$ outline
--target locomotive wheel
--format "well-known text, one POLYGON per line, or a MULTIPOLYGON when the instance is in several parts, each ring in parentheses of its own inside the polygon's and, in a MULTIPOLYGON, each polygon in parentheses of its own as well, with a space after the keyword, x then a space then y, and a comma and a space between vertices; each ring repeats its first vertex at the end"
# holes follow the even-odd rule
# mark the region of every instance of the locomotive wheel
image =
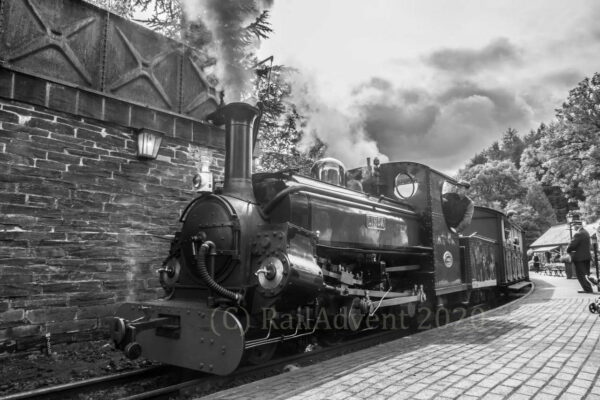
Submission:
POLYGON ((277 348, 277 343, 273 343, 247 350, 245 354, 245 358, 247 362, 253 365, 260 365, 270 360, 273 356, 277 348))
POLYGON ((597 303, 590 303, 589 306, 589 310, 591 313, 595 313, 598 312, 598 308, 596 304, 597 303))

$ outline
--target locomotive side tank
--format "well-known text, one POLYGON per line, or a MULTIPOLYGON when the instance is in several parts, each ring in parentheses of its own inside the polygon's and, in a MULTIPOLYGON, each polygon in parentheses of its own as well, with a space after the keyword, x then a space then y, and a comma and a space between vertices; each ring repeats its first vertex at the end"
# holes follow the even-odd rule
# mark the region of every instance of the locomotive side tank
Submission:
MULTIPOLYGON (((385 290, 396 305, 418 301, 414 288, 419 282, 413 279, 390 279, 399 272, 420 270, 422 256, 429 254, 430 248, 422 245, 419 218, 410 206, 388 198, 376 197, 288 172, 257 174, 253 177, 256 199, 271 224, 287 224, 307 236, 313 236, 312 245, 296 246, 313 250, 318 266, 313 281, 317 282, 321 276, 321 287, 317 292, 327 292, 329 296, 325 301, 321 296, 320 304, 327 303, 334 309, 356 299, 363 300, 370 304, 368 299, 380 300, 380 306, 386 307, 385 290)), ((267 283, 259 280, 259 294, 268 298, 267 283)), ((285 294, 279 302, 280 311, 284 299, 289 299, 291 295, 285 294)), ((264 306, 268 301, 257 299, 254 304, 264 306)), ((259 263, 258 272, 265 263, 259 263)))

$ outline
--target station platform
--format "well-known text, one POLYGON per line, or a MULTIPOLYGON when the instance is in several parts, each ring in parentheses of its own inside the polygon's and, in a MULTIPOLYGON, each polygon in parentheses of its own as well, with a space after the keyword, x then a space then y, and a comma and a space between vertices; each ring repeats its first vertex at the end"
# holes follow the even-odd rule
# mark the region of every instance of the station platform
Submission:
POLYGON ((322 399, 541 399, 600 399, 600 317, 587 309, 600 294, 576 293, 581 289, 577 280, 531 272, 534 288, 529 294, 511 303, 480 315, 451 323, 441 328, 424 331, 407 337, 300 369, 217 393, 203 398, 236 400, 249 399, 290 399, 299 400, 322 399))

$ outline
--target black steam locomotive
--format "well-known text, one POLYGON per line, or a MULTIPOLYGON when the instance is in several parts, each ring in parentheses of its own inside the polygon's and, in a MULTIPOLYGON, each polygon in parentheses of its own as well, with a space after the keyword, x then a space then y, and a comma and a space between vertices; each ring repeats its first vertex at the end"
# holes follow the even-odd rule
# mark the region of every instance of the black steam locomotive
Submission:
MULTIPOLYGON (((414 318, 420 306, 432 309, 446 305, 478 301, 527 278, 521 231, 502 212, 477 206, 470 227, 461 236, 448 224, 442 204, 443 189, 460 183, 424 165, 412 162, 368 163, 366 167, 347 171, 334 158, 316 162, 310 178, 289 170, 251 175, 253 140, 259 111, 246 103, 234 103, 221 108, 214 116, 215 124, 226 124, 225 183, 220 193, 204 192, 190 203, 181 217, 182 227, 175 235, 169 254, 159 272, 166 297, 155 301, 124 304, 111 321, 112 339, 131 358, 141 355, 153 360, 221 375, 229 374, 238 367, 244 354, 258 361, 267 358, 278 343, 303 338, 334 338, 337 332, 355 332, 381 325, 381 315, 414 318)), ((202 174, 197 187, 212 187, 209 176, 202 174)))

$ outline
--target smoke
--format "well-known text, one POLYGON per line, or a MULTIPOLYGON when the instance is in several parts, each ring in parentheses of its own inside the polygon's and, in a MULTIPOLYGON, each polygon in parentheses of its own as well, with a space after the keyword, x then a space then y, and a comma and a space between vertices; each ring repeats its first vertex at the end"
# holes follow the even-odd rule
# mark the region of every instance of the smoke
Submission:
POLYGON ((257 39, 253 41, 244 28, 251 23, 265 10, 272 6, 272 0, 182 0, 181 4, 186 17, 190 21, 200 19, 212 33, 214 38, 214 50, 218 60, 215 72, 225 92, 226 102, 238 101, 250 93, 253 75, 252 70, 246 68, 243 64, 248 52, 252 47, 258 49, 259 44, 257 39))
POLYGON ((298 108, 298 112, 307 119, 303 137, 298 145, 299 151, 308 151, 319 140, 326 145, 325 156, 333 157, 343 162, 347 168, 351 168, 364 165, 367 157, 373 158, 378 157, 382 163, 390 160, 386 155, 381 153, 376 142, 369 137, 364 127, 364 122, 360 115, 354 114, 326 105, 319 95, 314 81, 306 76, 298 74, 292 84, 292 100, 298 108))

